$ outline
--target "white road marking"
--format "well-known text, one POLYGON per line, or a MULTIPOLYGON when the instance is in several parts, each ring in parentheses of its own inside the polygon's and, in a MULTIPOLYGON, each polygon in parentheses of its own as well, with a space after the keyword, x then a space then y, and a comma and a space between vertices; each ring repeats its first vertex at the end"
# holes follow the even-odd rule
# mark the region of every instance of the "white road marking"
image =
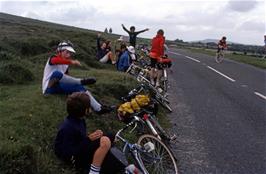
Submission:
POLYGON ((258 92, 255 91, 254 94, 266 100, 266 96, 263 95, 258 92))
POLYGON ((248 86, 249 85, 242 84, 241 87, 247 88, 248 86))
POLYGON ((207 66, 208 68, 219 74, 224 77, 233 82, 235 82, 235 80, 220 72, 213 68, 209 66, 207 66))
POLYGON ((177 55, 183 55, 175 52, 167 51, 170 53, 177 55))
POLYGON ((188 56, 184 56, 187 58, 192 60, 196 62, 200 62, 200 61, 194 58, 188 56))
MULTIPOLYGON (((184 56, 187 58, 192 60, 196 62, 200 62, 200 61, 194 58, 188 56, 184 56)), ((169 52, 171 51, 168 52, 176 55, 183 55, 178 53, 173 52, 169 52)))

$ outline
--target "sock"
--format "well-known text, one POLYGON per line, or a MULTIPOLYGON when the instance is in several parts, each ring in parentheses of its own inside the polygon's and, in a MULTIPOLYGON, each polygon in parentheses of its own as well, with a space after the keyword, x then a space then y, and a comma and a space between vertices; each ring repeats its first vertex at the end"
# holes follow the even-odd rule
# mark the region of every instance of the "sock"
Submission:
POLYGON ((80 84, 81 84, 81 79, 72 77, 68 75, 64 74, 60 81, 60 82, 65 83, 80 84))
POLYGON ((155 83, 153 78, 151 78, 151 84, 154 85, 155 83))
POLYGON ((99 174, 101 168, 93 165, 92 163, 90 169, 89 174, 99 174))
POLYGON ((86 95, 87 93, 90 97, 90 105, 95 112, 96 110, 96 112, 101 110, 101 104, 93 97, 89 91, 86 91, 86 95))

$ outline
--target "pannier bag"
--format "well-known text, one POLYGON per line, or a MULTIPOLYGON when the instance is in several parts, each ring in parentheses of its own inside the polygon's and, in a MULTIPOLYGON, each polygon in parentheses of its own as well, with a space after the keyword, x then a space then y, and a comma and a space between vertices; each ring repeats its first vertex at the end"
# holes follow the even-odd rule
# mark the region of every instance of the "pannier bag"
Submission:
POLYGON ((131 100, 130 102, 126 102, 120 105, 117 111, 118 111, 118 116, 120 120, 123 120, 123 116, 124 117, 128 116, 136 112, 140 111, 140 109, 150 104, 150 99, 148 95, 136 95, 136 97, 132 99, 131 100))

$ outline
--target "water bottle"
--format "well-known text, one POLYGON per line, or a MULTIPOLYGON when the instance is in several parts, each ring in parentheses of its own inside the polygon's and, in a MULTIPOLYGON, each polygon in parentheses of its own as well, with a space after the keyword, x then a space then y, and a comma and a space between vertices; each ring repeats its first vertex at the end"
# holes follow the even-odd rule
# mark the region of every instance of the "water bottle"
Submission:
POLYGON ((126 172, 125 170, 125 174, 142 174, 142 172, 140 172, 138 168, 133 164, 131 164, 125 168, 126 172))
POLYGON ((144 143, 144 149, 148 152, 150 152, 154 150, 155 149, 155 145, 153 143, 149 142, 148 141, 145 145, 144 143))

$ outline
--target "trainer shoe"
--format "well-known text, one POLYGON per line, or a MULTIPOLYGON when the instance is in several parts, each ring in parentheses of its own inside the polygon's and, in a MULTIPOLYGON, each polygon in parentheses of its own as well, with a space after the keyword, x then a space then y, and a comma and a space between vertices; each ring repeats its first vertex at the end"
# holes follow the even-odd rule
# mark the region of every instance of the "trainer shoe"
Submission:
POLYGON ((115 110, 116 108, 116 106, 109 106, 103 105, 102 104, 101 109, 100 111, 96 111, 97 114, 101 115, 102 114, 109 113, 115 110))
POLYGON ((81 82, 82 85, 88 85, 96 83, 96 78, 84 78, 86 79, 82 79, 81 82))

